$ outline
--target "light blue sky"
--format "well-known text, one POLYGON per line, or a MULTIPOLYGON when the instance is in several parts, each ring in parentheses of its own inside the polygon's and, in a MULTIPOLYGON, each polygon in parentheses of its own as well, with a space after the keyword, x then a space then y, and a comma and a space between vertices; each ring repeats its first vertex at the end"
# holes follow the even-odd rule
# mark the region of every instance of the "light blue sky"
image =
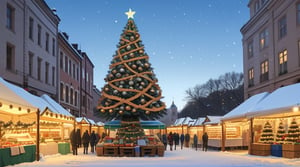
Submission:
POLYGON ((184 99, 186 90, 193 87, 197 84, 202 84, 211 79, 215 79, 227 72, 242 72, 243 68, 242 43, 242 36, 239 29, 246 23, 249 18, 248 0, 45 0, 50 8, 56 8, 57 13, 61 20, 59 26, 59 30, 68 33, 70 43, 78 43, 81 49, 87 53, 95 66, 94 71, 94 84, 100 89, 103 87, 105 78, 113 55, 117 49, 117 45, 120 39, 120 36, 127 22, 127 17, 125 13, 130 8, 136 12, 134 19, 140 33, 142 42, 145 46, 145 52, 150 56, 149 60, 153 67, 164 97, 163 100, 169 108, 173 100, 180 111, 186 103, 184 99))

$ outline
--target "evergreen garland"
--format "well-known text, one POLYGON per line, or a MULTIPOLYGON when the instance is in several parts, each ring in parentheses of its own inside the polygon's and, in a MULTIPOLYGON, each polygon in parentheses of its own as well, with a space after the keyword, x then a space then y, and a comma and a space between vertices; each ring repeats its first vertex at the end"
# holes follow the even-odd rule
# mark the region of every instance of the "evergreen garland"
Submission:
POLYGON ((274 138, 273 131, 271 124, 268 122, 266 122, 264 127, 263 130, 263 131, 260 138, 260 142, 268 144, 272 144, 274 142, 274 138))

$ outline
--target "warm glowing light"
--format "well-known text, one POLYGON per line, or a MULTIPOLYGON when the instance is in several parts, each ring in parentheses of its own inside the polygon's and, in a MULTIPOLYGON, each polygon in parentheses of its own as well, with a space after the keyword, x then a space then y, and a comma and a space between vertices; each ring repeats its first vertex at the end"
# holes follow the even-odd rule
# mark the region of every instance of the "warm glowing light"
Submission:
POLYGON ((298 106, 294 106, 296 107, 293 107, 293 112, 298 112, 299 111, 299 107, 298 106))

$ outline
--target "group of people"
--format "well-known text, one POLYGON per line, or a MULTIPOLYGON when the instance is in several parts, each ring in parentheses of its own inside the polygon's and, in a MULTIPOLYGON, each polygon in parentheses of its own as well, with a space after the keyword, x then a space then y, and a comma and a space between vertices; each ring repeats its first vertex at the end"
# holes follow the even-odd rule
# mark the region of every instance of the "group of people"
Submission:
POLYGON ((88 150, 89 144, 91 147, 91 152, 94 153, 95 151, 95 147, 98 142, 99 142, 100 138, 100 136, 94 131, 93 130, 91 134, 89 134, 88 130, 85 131, 81 137, 80 131, 78 128, 77 131, 73 130, 72 131, 70 135, 70 138, 72 147, 73 155, 78 155, 78 148, 80 148, 83 144, 83 154, 88 154, 88 150))
MULTIPOLYGON (((180 141, 181 147, 182 150, 185 143, 185 147, 189 147, 190 139, 190 135, 188 134, 181 134, 180 137, 178 133, 174 133, 170 132, 167 136, 167 134, 163 134, 161 138, 162 141, 165 147, 165 150, 167 150, 167 146, 169 143, 170 149, 171 152, 173 149, 173 144, 174 146, 174 150, 176 150, 176 146, 179 145, 179 141, 180 141)), ((208 145, 208 136, 206 132, 204 132, 204 134, 202 136, 202 149, 203 151, 207 151, 208 145)), ((198 145, 198 136, 195 134, 193 137, 193 145, 197 151, 198 145)))

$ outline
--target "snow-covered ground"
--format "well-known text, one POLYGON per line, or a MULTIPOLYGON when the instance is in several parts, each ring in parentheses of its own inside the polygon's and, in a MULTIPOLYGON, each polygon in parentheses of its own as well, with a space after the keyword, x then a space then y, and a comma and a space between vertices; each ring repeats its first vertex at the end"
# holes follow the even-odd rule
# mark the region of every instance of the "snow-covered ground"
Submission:
POLYGON ((183 166, 189 167, 210 166, 217 167, 215 166, 230 167, 275 167, 300 166, 300 158, 294 159, 288 159, 279 157, 267 156, 268 157, 248 155, 246 151, 236 151, 230 152, 228 151, 224 152, 212 150, 208 150, 207 152, 197 151, 193 149, 189 148, 179 149, 171 151, 167 150, 164 157, 99 157, 94 154, 90 153, 87 155, 82 154, 83 152, 82 147, 78 150, 79 155, 75 156, 71 154, 65 155, 55 154, 57 155, 44 156, 38 163, 37 161, 30 163, 25 163, 14 165, 18 167, 27 166, 47 166, 51 167, 56 166, 63 166, 98 167, 114 166, 123 167, 154 167, 152 166, 171 167, 178 166, 185 167, 183 166))

